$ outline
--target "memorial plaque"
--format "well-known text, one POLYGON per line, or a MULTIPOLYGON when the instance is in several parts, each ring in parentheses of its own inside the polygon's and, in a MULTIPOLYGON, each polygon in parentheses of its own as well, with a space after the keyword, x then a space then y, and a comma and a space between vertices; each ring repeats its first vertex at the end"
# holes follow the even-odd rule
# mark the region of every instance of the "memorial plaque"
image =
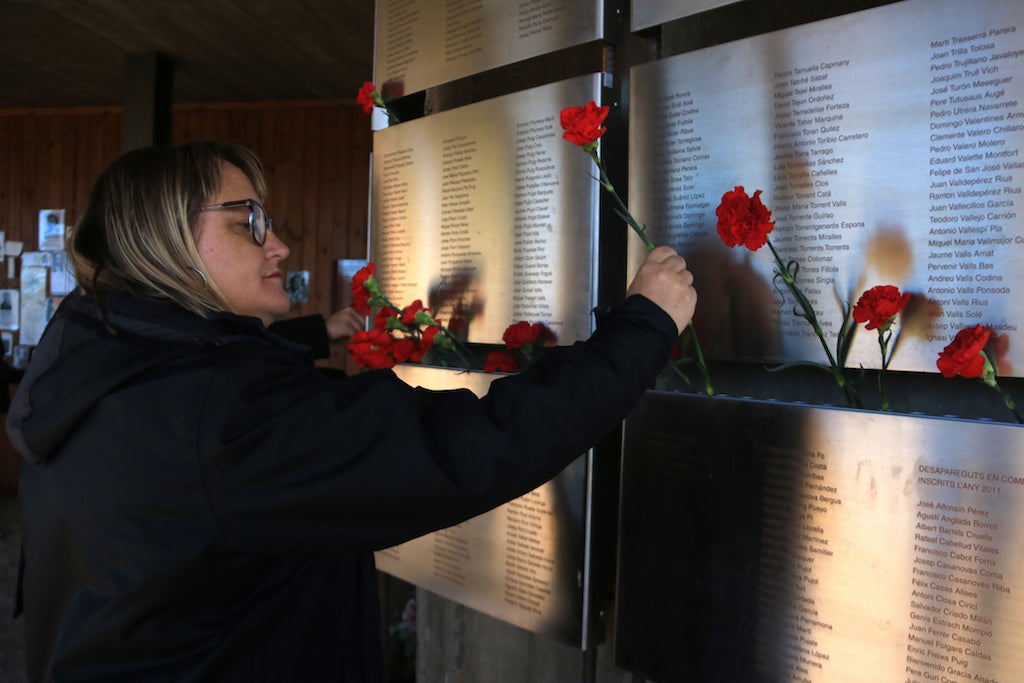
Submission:
POLYGON ((518 61, 603 38, 605 33, 603 0, 445 0, 382 0, 377 3, 375 63, 375 83, 386 92, 407 94, 518 61))
POLYGON ((596 305, 598 185, 592 178, 593 161, 576 147, 563 140, 559 117, 562 108, 601 100, 601 75, 578 77, 413 120, 375 133, 372 179, 371 254, 383 292, 399 307, 421 298, 446 324, 458 318, 470 342, 500 344, 507 325, 522 320, 547 323, 563 345, 588 337, 593 325, 589 311, 596 305))
MULTIPOLYGON (((376 553, 377 566, 381 570, 454 601, 530 631, 579 647, 588 642, 587 619, 590 568, 586 538, 590 518, 586 506, 589 484, 588 457, 581 457, 550 482, 515 500, 466 522, 376 553)), ((481 397, 496 375, 476 372, 467 373, 428 367, 401 365, 394 369, 409 384, 434 389, 468 388, 481 397)))
POLYGON ((1024 443, 1020 426, 651 392, 626 422, 621 489, 621 534, 615 635, 617 664, 660 682, 922 683, 926 681, 1007 683, 1024 680, 1024 546, 1021 542, 1024 505, 1024 443))
MULTIPOLYGON (((638 66, 631 70, 630 155, 630 206, 657 242, 668 242, 681 251, 693 267, 701 297, 698 315, 706 343, 720 357, 747 360, 826 360, 807 322, 791 314, 792 300, 782 305, 771 281, 775 263, 767 246, 756 252, 726 248, 717 235, 715 210, 724 192, 742 184, 750 194, 759 189, 777 224, 771 238, 783 259, 800 263, 798 282, 814 306, 830 344, 842 322, 841 302, 851 305, 871 285, 890 284, 912 293, 927 313, 918 324, 896 327, 903 337, 890 369, 934 372, 937 354, 963 326, 983 323, 1007 338, 999 373, 1012 377, 1024 373, 1024 328, 1020 299, 1024 292, 1024 76, 1024 4, 1017 0, 911 0, 721 45, 638 66)), ((879 369, 881 362, 875 332, 857 334, 848 365, 879 369)), ((630 272, 643 258, 643 245, 632 241, 630 272)))
POLYGON ((725 5, 731 4, 737 0, 632 0, 631 5, 631 25, 633 31, 639 31, 657 25, 725 5))

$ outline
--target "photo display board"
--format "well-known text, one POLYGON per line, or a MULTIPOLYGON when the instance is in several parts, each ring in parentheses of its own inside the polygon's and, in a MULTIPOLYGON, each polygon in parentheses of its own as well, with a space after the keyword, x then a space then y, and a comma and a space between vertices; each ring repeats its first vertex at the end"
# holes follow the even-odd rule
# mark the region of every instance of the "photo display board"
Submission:
POLYGON ((604 34, 604 0, 446 0, 380 0, 377 4, 375 53, 375 83, 385 93, 400 96, 532 57, 603 38, 604 34))
POLYGON ((563 345, 588 337, 593 325, 590 312, 596 303, 598 183, 594 181, 591 158, 562 138, 559 113, 565 106, 581 106, 591 100, 600 101, 601 76, 578 77, 405 122, 374 134, 371 211, 371 259, 376 265, 376 277, 389 300, 402 307, 419 298, 446 324, 458 318, 470 342, 500 344, 507 325, 522 320, 547 323, 563 345))
MULTIPOLYGON (((770 238, 783 260, 799 262, 798 283, 813 305, 831 347, 842 322, 842 305, 852 306, 867 288, 888 283, 910 293, 916 317, 895 328, 903 337, 890 369, 934 372, 937 355, 962 327, 985 324, 1004 337, 999 362, 1001 376, 1022 376, 1024 369, 1024 153, 1024 4, 1017 0, 908 0, 889 5, 709 48, 638 66, 631 70, 629 206, 657 243, 669 243, 684 255, 694 271, 701 298, 697 315, 704 346, 721 358, 780 361, 825 360, 818 340, 804 320, 792 315, 792 298, 782 305, 772 280, 775 264, 768 246, 754 253, 741 246, 729 250, 717 235, 715 210, 724 192, 743 185, 751 196, 758 189, 776 224, 770 238)), ((876 333, 862 331, 856 336, 848 366, 881 367, 876 333)), ((644 256, 643 245, 630 241, 632 273, 644 256)))
MULTIPOLYGON (((588 513, 586 506, 588 487, 588 458, 581 457, 548 483, 515 500, 465 522, 376 553, 377 568, 453 601, 530 631, 580 648, 587 642, 587 592, 590 570, 587 554, 588 513)), ((468 373, 411 365, 399 365, 394 370, 408 384, 436 390, 466 388, 483 397, 490 383, 501 375, 474 372, 468 373)))
POLYGON ((924 683, 928 681, 1008 683, 1024 680, 1024 543, 1024 447, 1019 426, 656 392, 649 392, 625 424, 621 495, 620 541, 615 640, 617 665, 659 682, 732 683, 924 683))

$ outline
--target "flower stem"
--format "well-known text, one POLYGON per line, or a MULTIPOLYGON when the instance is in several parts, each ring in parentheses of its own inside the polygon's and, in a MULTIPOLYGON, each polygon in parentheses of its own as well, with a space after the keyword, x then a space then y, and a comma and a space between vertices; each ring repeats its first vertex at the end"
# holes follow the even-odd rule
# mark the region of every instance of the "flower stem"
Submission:
MULTIPOLYGON (((602 186, 613 198, 617 206, 616 212, 633 230, 642 239, 649 253, 656 247, 647 235, 645 227, 641 226, 631 213, 616 191, 598 154, 596 147, 584 149, 595 163, 599 171, 600 176, 599 181, 602 186)), ((713 396, 714 392, 699 341, 691 319, 687 326, 690 332, 694 345, 695 352, 697 356, 697 365, 704 381, 705 391, 708 396, 713 396)))
POLYGON ((641 238, 649 251, 653 250, 655 246, 646 233, 645 228, 640 226, 618 194, 610 180, 603 164, 599 158, 595 149, 589 152, 599 170, 600 176, 600 182, 604 189, 610 193, 617 205, 619 215, 641 238))
POLYGON ((713 396, 714 392, 699 341, 692 320, 687 325, 692 338, 697 359, 697 364, 703 378, 705 387, 705 391, 708 396, 713 396))
POLYGON ((1013 414, 1018 423, 1024 424, 1024 419, 1010 395, 1003 391, 995 381, 994 377, 991 381, 986 381, 990 386, 1000 393, 1006 406, 1013 414))
POLYGON ((887 350, 889 338, 882 329, 878 329, 878 340, 881 352, 882 365, 878 380, 878 384, 881 397, 881 410, 886 411, 890 410, 890 406, 888 400, 886 391, 885 376, 889 362, 891 357, 887 358, 887 350))
POLYGON ((837 363, 826 341, 812 305, 797 285, 795 277, 791 271, 789 265, 785 263, 770 240, 766 238, 766 242, 772 253, 779 269, 779 273, 790 292, 796 300, 802 312, 801 316, 809 323, 820 342, 828 360, 831 371, 837 384, 845 393, 848 403, 853 407, 860 407, 860 401, 853 386, 848 382, 842 370, 837 363))

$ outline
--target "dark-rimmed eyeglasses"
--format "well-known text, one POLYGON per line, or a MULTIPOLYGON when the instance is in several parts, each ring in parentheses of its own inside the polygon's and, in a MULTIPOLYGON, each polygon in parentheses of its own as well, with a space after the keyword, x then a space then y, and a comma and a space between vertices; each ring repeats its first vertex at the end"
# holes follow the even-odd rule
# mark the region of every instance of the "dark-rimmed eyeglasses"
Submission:
POLYGON ((260 246, 264 245, 268 231, 273 231, 272 221, 263 206, 258 201, 251 199, 245 199, 200 207, 200 211, 224 210, 246 207, 249 211, 248 221, 252 237, 256 244, 260 246))

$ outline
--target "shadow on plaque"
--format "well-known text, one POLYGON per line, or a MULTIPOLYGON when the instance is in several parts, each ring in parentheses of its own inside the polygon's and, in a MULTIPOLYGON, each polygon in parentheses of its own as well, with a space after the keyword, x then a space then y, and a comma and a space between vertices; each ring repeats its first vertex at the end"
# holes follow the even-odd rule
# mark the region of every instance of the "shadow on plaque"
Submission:
POLYGON ((801 433, 800 425, 778 419, 780 414, 764 404, 719 400, 687 400, 687 395, 651 391, 626 422, 624 438, 615 637, 616 665, 660 683, 747 683, 785 680, 765 672, 778 671, 772 644, 789 626, 775 621, 790 587, 797 578, 789 550, 798 513, 792 503, 802 483, 800 455, 771 447, 801 433))

